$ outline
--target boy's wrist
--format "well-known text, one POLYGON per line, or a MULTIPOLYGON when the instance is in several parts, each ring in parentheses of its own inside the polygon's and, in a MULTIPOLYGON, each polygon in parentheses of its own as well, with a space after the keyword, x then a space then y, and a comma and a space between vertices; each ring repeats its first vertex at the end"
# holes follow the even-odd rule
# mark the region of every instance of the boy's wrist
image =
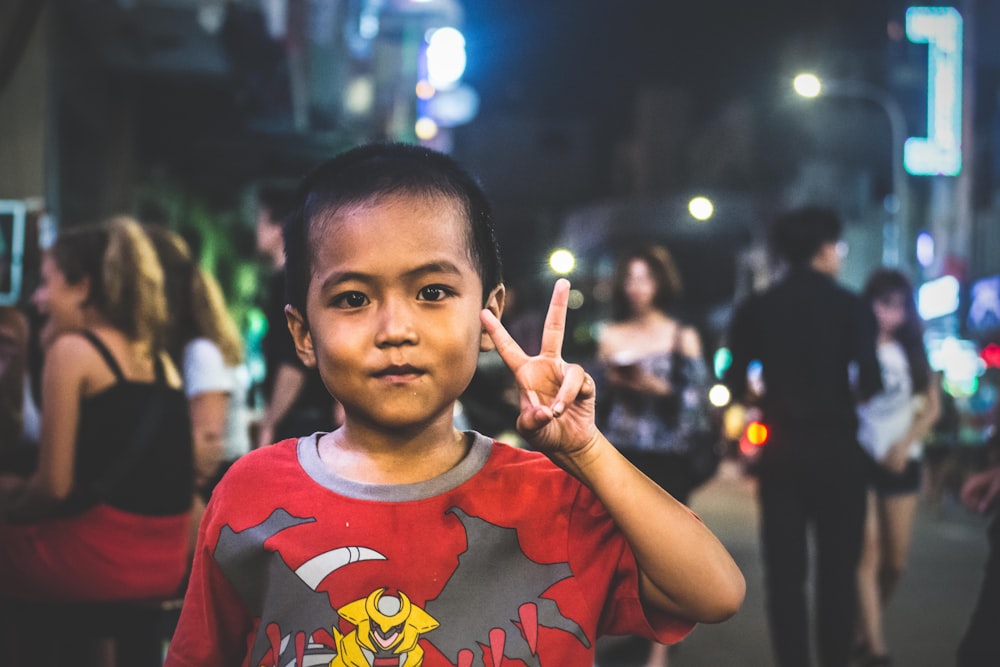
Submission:
POLYGON ((599 430, 595 429, 593 434, 586 444, 571 451, 558 451, 550 453, 550 457, 556 464, 582 481, 586 481, 589 476, 590 471, 600 466, 603 459, 609 448, 614 448, 599 430))

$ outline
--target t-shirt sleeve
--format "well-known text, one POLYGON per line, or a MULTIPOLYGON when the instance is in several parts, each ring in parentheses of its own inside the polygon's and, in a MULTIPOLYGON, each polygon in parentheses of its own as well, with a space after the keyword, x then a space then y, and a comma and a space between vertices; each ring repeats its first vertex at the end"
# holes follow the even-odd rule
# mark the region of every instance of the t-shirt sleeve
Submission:
POLYGON ((164 667, 235 667, 245 665, 249 653, 247 642, 255 621, 240 597, 218 567, 213 554, 222 525, 219 508, 226 505, 225 479, 216 489, 203 517, 199 531, 192 569, 180 616, 170 644, 164 667))
POLYGON ((185 347, 184 356, 184 375, 185 393, 189 398, 205 392, 232 392, 234 388, 232 375, 227 367, 220 350, 215 344, 204 338, 192 341, 185 347))
POLYGON ((639 595, 638 567, 630 547, 603 505, 585 486, 581 485, 572 512, 570 524, 570 553, 575 555, 572 567, 589 591, 607 591, 603 599, 595 598, 595 604, 601 604, 598 631, 600 635, 637 635, 666 644, 676 643, 688 635, 694 627, 694 622, 643 605, 639 595))

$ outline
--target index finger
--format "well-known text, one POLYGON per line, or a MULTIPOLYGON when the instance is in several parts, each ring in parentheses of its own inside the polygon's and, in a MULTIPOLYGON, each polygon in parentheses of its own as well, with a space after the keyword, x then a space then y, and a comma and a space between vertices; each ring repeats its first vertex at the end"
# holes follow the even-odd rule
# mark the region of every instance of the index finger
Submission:
POLYGON ((544 324, 540 350, 540 355, 550 357, 560 357, 565 331, 567 310, 568 306, 570 283, 566 278, 560 278, 555 283, 551 300, 544 324))
POLYGON ((480 320, 493 342, 500 357, 511 371, 515 372, 530 358, 512 337, 499 320, 490 310, 483 309, 480 316, 480 320))

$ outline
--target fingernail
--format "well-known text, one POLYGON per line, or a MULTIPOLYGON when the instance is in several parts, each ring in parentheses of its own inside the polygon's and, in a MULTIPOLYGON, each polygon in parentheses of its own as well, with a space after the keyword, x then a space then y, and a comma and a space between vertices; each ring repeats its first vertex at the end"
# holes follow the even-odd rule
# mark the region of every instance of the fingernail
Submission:
POLYGON ((554 405, 552 410, 555 417, 559 417, 564 412, 565 408, 564 403, 560 402, 554 405))

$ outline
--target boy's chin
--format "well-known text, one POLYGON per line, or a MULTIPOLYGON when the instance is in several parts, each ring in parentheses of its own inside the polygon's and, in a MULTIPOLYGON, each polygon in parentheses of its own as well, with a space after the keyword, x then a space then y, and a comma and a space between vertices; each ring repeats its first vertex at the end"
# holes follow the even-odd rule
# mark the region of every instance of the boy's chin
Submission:
POLYGON ((415 435, 424 430, 442 424, 453 425, 453 404, 445 410, 387 409, 374 411, 366 410, 355 412, 345 412, 345 424, 357 423, 366 425, 370 428, 388 433, 403 435, 415 435))

